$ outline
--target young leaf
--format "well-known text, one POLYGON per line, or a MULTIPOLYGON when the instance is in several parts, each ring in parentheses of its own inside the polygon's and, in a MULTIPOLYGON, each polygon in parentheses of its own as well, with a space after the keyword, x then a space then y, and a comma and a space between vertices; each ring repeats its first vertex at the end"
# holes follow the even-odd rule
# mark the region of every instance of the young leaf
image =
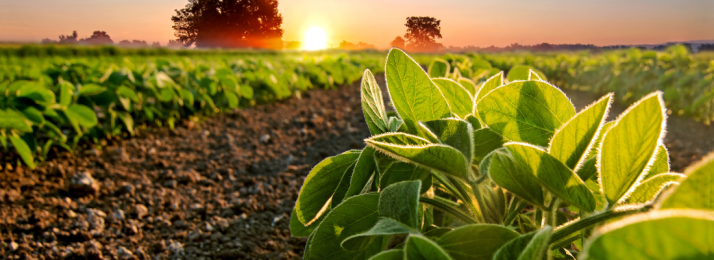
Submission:
POLYGON ((637 203, 645 203, 653 200, 656 195, 666 186, 672 184, 678 184, 685 176, 681 174, 673 173, 662 173, 646 179, 636 187, 632 193, 624 202, 628 204, 637 203))
POLYGON ((428 144, 427 140, 405 134, 384 134, 364 140, 368 145, 389 156, 400 161, 412 164, 439 172, 452 175, 463 178, 467 178, 469 174, 469 165, 470 161, 467 161, 462 153, 452 147, 441 144, 428 144), (423 144, 407 144, 408 141, 421 142, 423 144), (396 141, 403 142, 398 144, 396 141), (395 142, 388 142, 395 140, 395 142))
POLYGON ((350 168, 359 157, 359 153, 347 152, 336 156, 329 157, 317 164, 308 175, 301 189, 295 206, 298 218, 304 225, 309 225, 328 209, 331 200, 346 170, 350 168))
POLYGON ((519 237, 510 241, 498 250, 494 256, 493 260, 521 260, 542 259, 548 248, 550 236, 553 230, 549 225, 537 231, 533 232, 519 237))
POLYGON ((536 73, 531 69, 529 69, 528 81, 529 80, 542 80, 540 81, 544 80, 536 73))
POLYGON ((483 128, 473 132, 474 148, 474 153, 473 157, 475 163, 480 163, 488 154, 497 149, 502 147, 508 140, 502 136, 493 131, 489 128, 483 128))
POLYGON ((458 81, 458 83, 466 89, 472 98, 476 95, 478 88, 478 86, 471 79, 465 78, 459 78, 458 81))
POLYGON ((450 108, 451 112, 460 118, 464 118, 472 112, 473 102, 471 94, 462 86, 458 83, 451 79, 441 78, 431 79, 443 95, 450 108))
POLYGON ((74 89, 74 87, 71 83, 63 81, 61 81, 60 86, 60 100, 59 104, 64 107, 65 107, 69 106, 72 101, 74 89))
POLYGON ((652 164, 658 143, 663 137, 666 124, 665 119, 664 103, 661 98, 661 92, 656 92, 645 97, 626 110, 604 136, 600 149, 600 153, 598 157, 599 179, 603 193, 611 207, 627 197, 643 176, 643 171, 652 164))
POLYGON ((381 217, 375 225, 369 230, 363 233, 357 234, 347 238, 341 243, 342 248, 349 251, 363 250, 366 248, 373 237, 382 237, 405 234, 418 233, 417 230, 413 229, 398 221, 387 217, 381 217))
POLYGON ((606 118, 612 99, 613 94, 609 94, 584 109, 576 115, 555 133, 548 147, 548 152, 567 166, 577 172, 588 156, 587 152, 591 149, 606 118))
POLYGON ((595 209, 595 199, 592 193, 582 180, 565 165, 554 157, 539 148, 527 144, 509 143, 504 146, 517 161, 521 162, 521 165, 526 167, 526 172, 529 172, 535 176, 539 183, 555 195, 567 202, 586 211, 591 212, 595 209))
POLYGON ((506 243, 518 237, 518 233, 510 229, 500 225, 486 224, 473 224, 457 228, 443 235, 437 242, 454 260, 463 259, 467 259, 480 260, 478 259, 490 260, 495 253, 506 243))
POLYGON ((84 127, 91 128, 97 124, 97 119, 96 115, 92 109, 86 106, 78 104, 73 104, 68 107, 64 112, 67 117, 71 120, 75 122, 84 127))
POLYGON ((9 139, 16 151, 20 156, 25 164, 32 169, 36 168, 35 167, 33 155, 33 152, 24 140, 15 134, 10 134, 9 139))
MULTIPOLYGON (((340 245, 342 241, 349 237, 367 231, 378 222, 378 206, 379 194, 374 193, 355 196, 347 199, 341 204, 330 211, 314 232, 313 238, 309 245, 309 255, 310 259, 348 259, 369 258, 366 252, 373 250, 351 251, 344 250, 340 245)), ((381 241, 375 241, 365 248, 377 245, 381 247, 381 241)))
POLYGON ((375 150, 371 147, 365 147, 360 154, 355 166, 354 171, 351 175, 350 184, 349 188, 346 194, 345 193, 345 198, 360 194, 369 180, 374 174, 377 170, 374 156, 375 150))
POLYGON ((434 78, 445 77, 443 78, 450 76, 447 74, 451 71, 450 67, 450 64, 446 61, 442 59, 438 58, 435 58, 430 65, 428 69, 428 73, 429 77, 434 78))
POLYGON ((470 161, 473 155, 473 129, 470 123, 463 120, 451 118, 437 120, 419 123, 420 127, 425 128, 427 133, 433 133, 438 140, 442 143, 457 149, 470 161))
POLYGON ((582 259, 592 260, 607 259, 629 259, 633 260, 646 259, 712 259, 714 255, 714 240, 712 236, 714 232, 714 215, 709 211, 683 210, 665 210, 632 216, 602 227, 589 239, 584 249, 582 259))
POLYGON ((415 181, 408 181, 396 183, 387 187, 380 192, 379 207, 379 216, 390 218, 398 221, 413 229, 418 229, 420 225, 418 224, 419 212, 419 199, 421 182, 417 180, 415 181))
POLYGON ((405 243, 404 251, 406 259, 431 260, 450 260, 452 259, 439 245, 427 238, 421 235, 410 235, 405 243))
POLYGON ((431 171, 428 169, 404 162, 396 161, 392 161, 389 165, 383 172, 379 181, 379 187, 383 189, 395 183, 406 181, 421 180, 422 190, 423 192, 427 191, 432 185, 432 178, 431 171))
POLYGON ((643 180, 646 180, 655 176, 659 174, 664 173, 670 172, 669 155, 667 149, 663 144, 659 144, 655 156, 653 164, 648 168, 644 175, 643 180))
POLYGON ((388 124, 388 119, 381 91, 373 75, 369 70, 365 70, 363 76, 361 84, 361 94, 362 106, 365 119, 372 135, 382 134, 389 131, 388 124))
POLYGON ((541 146, 547 146, 556 129, 558 129, 575 114, 575 109, 563 92, 557 88, 543 81, 517 81, 498 88, 492 91, 477 104, 477 110, 480 118, 489 128, 510 140, 526 142, 541 146))
POLYGON ((386 76, 389 93, 391 99, 397 112, 409 131, 413 134, 417 134, 417 121, 428 121, 448 117, 451 112, 445 99, 437 87, 428 76, 415 61, 401 50, 392 48, 388 55, 386 65, 386 76))
POLYGON ((492 180, 502 187, 519 197, 541 208, 545 208, 544 203, 544 195, 542 189, 536 176, 518 162, 510 153, 507 149, 501 148, 488 155, 491 159, 487 169, 482 168, 481 171, 487 171, 492 180))
POLYGON ((503 73, 502 71, 486 80, 481 86, 478 90, 475 96, 474 101, 474 108, 472 112, 473 114, 477 114, 476 108, 476 104, 481 101, 482 98, 495 89, 505 84, 504 83, 503 73))
POLYGON ((686 178, 662 201, 661 208, 686 208, 699 209, 714 210, 714 200, 712 196, 714 193, 714 153, 711 153, 699 162, 687 168, 685 172, 686 178))

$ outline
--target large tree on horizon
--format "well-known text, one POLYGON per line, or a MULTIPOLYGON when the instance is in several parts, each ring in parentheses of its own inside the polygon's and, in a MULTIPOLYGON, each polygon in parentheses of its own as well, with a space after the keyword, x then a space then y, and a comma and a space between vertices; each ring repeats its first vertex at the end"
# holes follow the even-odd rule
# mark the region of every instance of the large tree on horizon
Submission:
POLYGON ((440 21, 433 17, 419 17, 413 16, 411 17, 407 17, 405 26, 407 27, 407 32, 404 37, 406 40, 406 49, 413 51, 436 51, 443 46, 434 40, 436 39, 442 39, 440 21))
POLYGON ((239 48, 251 47, 256 48, 282 48, 282 16, 278 11, 278 0, 189 0, 184 9, 176 10, 176 14, 171 18, 174 23, 172 27, 175 31, 175 35, 184 46, 195 45, 200 48, 212 47, 239 48))

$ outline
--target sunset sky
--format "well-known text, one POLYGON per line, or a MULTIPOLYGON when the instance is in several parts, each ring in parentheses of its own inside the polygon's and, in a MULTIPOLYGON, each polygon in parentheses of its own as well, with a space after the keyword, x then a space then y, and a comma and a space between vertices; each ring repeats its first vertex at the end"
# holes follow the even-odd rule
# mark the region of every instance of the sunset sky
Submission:
MULTIPOLYGON (((322 27, 333 46, 343 40, 369 43, 385 49, 393 38, 405 33, 404 23, 407 16, 432 16, 441 20, 443 39, 437 40, 447 46, 505 46, 516 42, 521 44, 554 43, 591 43, 597 45, 630 44, 651 44, 671 41, 714 40, 714 0, 610 0, 588 1, 556 0, 531 1, 523 0, 490 1, 460 0, 356 0, 280 0, 279 9, 284 18, 284 40, 302 40, 304 33, 311 27, 322 27)), ((168 40, 174 38, 170 17, 186 4, 185 0, 0 0, 0 41, 39 41, 44 38, 57 39, 59 34, 69 34, 76 29, 82 38, 97 30, 106 31, 114 41, 139 39, 149 42, 160 41, 164 46, 168 40)))

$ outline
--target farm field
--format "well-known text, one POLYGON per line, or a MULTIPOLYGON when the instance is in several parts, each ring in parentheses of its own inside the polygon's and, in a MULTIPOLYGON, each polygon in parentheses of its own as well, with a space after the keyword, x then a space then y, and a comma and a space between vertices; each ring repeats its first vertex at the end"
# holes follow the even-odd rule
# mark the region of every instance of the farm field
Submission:
MULTIPOLYGON (((190 259, 211 258, 289 259, 302 257, 307 239, 292 237, 290 230, 291 213, 303 182, 313 166, 325 158, 350 149, 363 149, 371 131, 365 120, 360 92, 360 80, 365 69, 372 70, 383 93, 385 105, 389 102, 384 74, 385 53, 329 53, 316 55, 286 54, 226 54, 213 57, 173 56, 166 58, 152 56, 70 57, 0 57, 0 89, 5 89, 1 108, 26 118, 24 129, 6 122, 2 127, 9 140, 13 134, 35 148, 30 161, 17 152, 16 143, 4 142, 2 192, 3 240, 13 240, 19 250, 4 253, 11 259, 23 256, 117 258, 131 254, 139 258, 158 255, 190 259), (93 107, 94 121, 85 123, 64 112, 74 105, 93 107), (31 107, 43 112, 40 119, 30 118, 24 111, 31 107), (82 88, 91 84, 102 90, 84 97, 82 88), (164 98, 160 84, 169 84, 175 95, 164 98), (105 92, 115 93, 113 98, 103 103, 95 96, 105 92), (29 96, 12 94, 26 88, 40 94, 29 96), (149 117, 146 111, 152 111, 166 116, 149 117), (46 112, 48 107, 57 111, 56 115, 46 112), (46 126, 49 121, 59 130, 46 126), (26 165, 38 164, 33 170, 26 165)), ((613 120, 632 103, 651 91, 662 90, 667 107, 673 111, 667 120, 667 135, 663 141, 668 150, 671 170, 679 173, 714 149, 712 118, 713 56, 683 54, 674 48, 667 52, 638 54, 636 50, 598 54, 521 54, 413 55, 426 71, 437 57, 447 62, 454 79, 465 78, 477 85, 502 70, 507 72, 519 65, 533 66, 557 86, 562 86, 578 112, 607 92, 615 92, 615 101, 607 120, 613 120), (633 77, 640 83, 625 82, 633 77)))

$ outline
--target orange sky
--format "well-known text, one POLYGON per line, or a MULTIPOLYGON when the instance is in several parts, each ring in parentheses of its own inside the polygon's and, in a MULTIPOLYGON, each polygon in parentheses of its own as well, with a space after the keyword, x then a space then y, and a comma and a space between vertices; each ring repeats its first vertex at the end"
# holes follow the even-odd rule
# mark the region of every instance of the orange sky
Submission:
MULTIPOLYGON (((433 16, 442 20, 442 44, 457 46, 472 45, 484 47, 492 45, 503 46, 518 42, 522 44, 553 43, 590 43, 598 45, 660 43, 669 41, 714 40, 714 0, 631 0, 571 1, 559 0, 538 1, 516 0, 494 1, 454 0, 360 0, 356 1, 340 0, 281 0, 279 8, 284 18, 284 40, 301 40, 305 30, 312 26, 323 27, 334 46, 343 40, 355 42, 363 41, 385 49, 393 38, 405 32, 404 22, 407 16, 433 16)), ((95 30, 106 30, 114 41, 139 39, 150 42, 158 41, 164 44, 173 37, 170 18, 175 9, 182 8, 187 0, 0 0, 0 41, 38 41, 44 38, 57 39, 58 34, 68 34, 77 29, 81 37, 85 37, 95 30)))

